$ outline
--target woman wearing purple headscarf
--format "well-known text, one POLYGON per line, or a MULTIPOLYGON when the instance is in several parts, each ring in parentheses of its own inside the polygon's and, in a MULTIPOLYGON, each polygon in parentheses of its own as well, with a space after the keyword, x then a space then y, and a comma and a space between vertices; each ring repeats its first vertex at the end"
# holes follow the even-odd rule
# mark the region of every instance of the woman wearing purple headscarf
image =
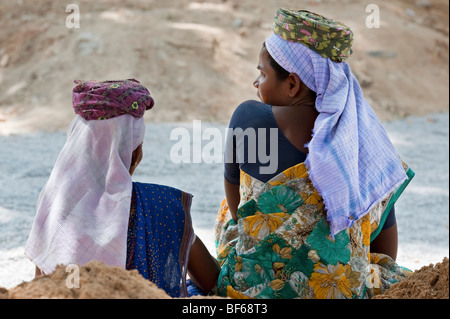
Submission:
POLYGON ((36 215, 26 247, 25 253, 37 268, 37 273, 49 274, 59 265, 83 265, 92 260, 102 261, 107 265, 138 270, 144 278, 149 279, 173 297, 187 296, 186 273, 190 273, 191 278, 202 291, 208 292, 214 287, 218 272, 218 266, 201 241, 194 233, 190 216, 191 194, 167 186, 132 182, 132 175, 143 156, 142 145, 145 133, 144 112, 152 108, 154 103, 149 91, 135 79, 120 81, 76 81, 76 86, 73 90, 73 105, 76 115, 68 129, 66 142, 38 199, 36 215))

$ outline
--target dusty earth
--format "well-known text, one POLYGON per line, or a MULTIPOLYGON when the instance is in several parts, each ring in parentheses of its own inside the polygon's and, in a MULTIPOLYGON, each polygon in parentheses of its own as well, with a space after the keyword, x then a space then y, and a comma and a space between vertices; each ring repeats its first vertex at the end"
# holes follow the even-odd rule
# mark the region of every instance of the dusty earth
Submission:
MULTIPOLYGON (((69 276, 75 272, 60 265, 51 275, 38 277, 29 282, 25 282, 9 290, 0 287, 0 299, 46 299, 50 298, 61 299, 171 299, 166 293, 151 282, 144 279, 136 270, 127 271, 119 267, 107 267, 102 263, 94 261, 87 264, 79 269, 79 283, 69 276)), ((431 264, 415 271, 411 276, 394 285, 383 295, 375 297, 375 299, 449 299, 449 269, 448 258, 444 258, 441 263, 431 264)))
POLYGON ((30 282, 25 282, 10 290, 0 289, 0 299, 3 294, 4 299, 47 299, 51 298, 62 299, 97 299, 101 298, 108 299, 167 299, 171 297, 151 282, 143 278, 136 270, 128 271, 119 267, 107 267, 102 263, 93 261, 79 268, 79 282, 76 281, 75 276, 69 276, 76 273, 74 269, 67 269, 63 266, 58 266, 51 275, 39 277, 30 282))
POLYGON ((394 284, 385 294, 376 297, 373 299, 449 299, 449 259, 445 257, 441 263, 431 264, 415 271, 411 276, 398 283, 394 284))
MULTIPOLYGON (((201 1, 169 0, 127 0, 72 1, 79 7, 80 28, 67 28, 66 22, 75 22, 72 11, 66 12, 67 0, 0 0, 0 134, 24 133, 36 130, 54 130, 65 129, 72 118, 71 95, 74 80, 136 78, 149 88, 156 100, 156 107, 145 120, 159 122, 205 120, 226 123, 235 107, 245 99, 257 99, 252 84, 257 75, 256 65, 259 51, 264 40, 270 34, 274 14, 279 7, 299 8, 299 1, 245 0, 219 0, 201 1)), ((360 81, 366 96, 381 119, 386 120, 413 115, 423 116, 435 112, 448 111, 449 103, 449 50, 449 2, 445 0, 398 0, 394 1, 328 0, 311 0, 301 2, 302 8, 319 13, 350 25, 355 34, 354 53, 348 61, 360 81), (366 11, 368 4, 377 4, 379 9, 379 28, 367 28, 366 20, 373 23, 375 11, 366 11)))

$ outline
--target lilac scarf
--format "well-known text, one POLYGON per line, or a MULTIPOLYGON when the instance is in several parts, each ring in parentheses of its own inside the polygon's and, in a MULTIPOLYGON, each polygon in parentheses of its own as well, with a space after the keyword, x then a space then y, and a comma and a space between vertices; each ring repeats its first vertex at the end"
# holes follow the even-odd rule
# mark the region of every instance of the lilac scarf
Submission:
POLYGON ((305 162, 313 184, 323 198, 327 211, 327 216, 331 226, 332 236, 349 227, 400 186, 407 178, 404 168, 387 134, 370 106, 364 98, 361 88, 346 62, 336 63, 322 56, 298 42, 289 42, 274 33, 266 39, 266 48, 275 61, 289 72, 296 73, 305 84, 317 94, 316 107, 320 113, 315 123, 312 139, 308 145, 309 154, 305 162))

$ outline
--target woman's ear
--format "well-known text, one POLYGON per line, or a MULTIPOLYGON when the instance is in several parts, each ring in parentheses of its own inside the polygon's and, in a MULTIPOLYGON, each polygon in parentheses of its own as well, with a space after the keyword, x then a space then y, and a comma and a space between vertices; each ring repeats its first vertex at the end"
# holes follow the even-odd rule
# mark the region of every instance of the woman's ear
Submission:
POLYGON ((294 73, 290 73, 287 79, 286 79, 288 87, 289 97, 293 98, 298 96, 301 91, 302 83, 302 82, 298 76, 298 75, 294 73))

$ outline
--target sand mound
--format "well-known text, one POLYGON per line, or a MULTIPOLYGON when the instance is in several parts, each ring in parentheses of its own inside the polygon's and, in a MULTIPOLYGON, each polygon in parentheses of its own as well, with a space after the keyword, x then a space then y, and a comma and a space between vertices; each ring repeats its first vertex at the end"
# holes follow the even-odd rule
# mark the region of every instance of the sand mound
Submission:
POLYGON ((415 271, 411 276, 400 282, 394 285, 383 295, 375 297, 374 299, 449 299, 449 262, 448 258, 444 258, 442 262, 434 265, 425 266, 420 269, 415 271))
MULTIPOLYGON (((64 299, 171 299, 168 295, 154 284, 143 278, 136 270, 127 271, 119 267, 107 267, 102 263, 93 261, 80 268, 80 281, 79 288, 70 288, 66 286, 76 283, 67 276, 73 272, 67 272, 66 267, 60 266, 50 275, 37 278, 30 282, 24 282, 9 291, 0 287, 0 299, 45 299, 49 298, 64 299)), ((448 260, 446 256, 441 263, 431 264, 416 271, 409 277, 401 282, 393 285, 384 295, 375 297, 375 299, 449 299, 449 269, 448 260)), ((195 296, 196 299, 205 297, 195 296)))
POLYGON ((62 266, 58 266, 52 274, 36 278, 29 282, 25 282, 10 290, 9 292, 5 290, 0 290, 0 298, 4 297, 11 299, 46 299, 50 298, 55 299, 168 299, 171 297, 151 282, 143 278, 136 270, 128 271, 120 267, 108 267, 99 262, 93 261, 79 268, 79 288, 67 288, 72 287, 77 283, 68 275, 75 274, 73 270, 66 272, 66 267, 62 266))

